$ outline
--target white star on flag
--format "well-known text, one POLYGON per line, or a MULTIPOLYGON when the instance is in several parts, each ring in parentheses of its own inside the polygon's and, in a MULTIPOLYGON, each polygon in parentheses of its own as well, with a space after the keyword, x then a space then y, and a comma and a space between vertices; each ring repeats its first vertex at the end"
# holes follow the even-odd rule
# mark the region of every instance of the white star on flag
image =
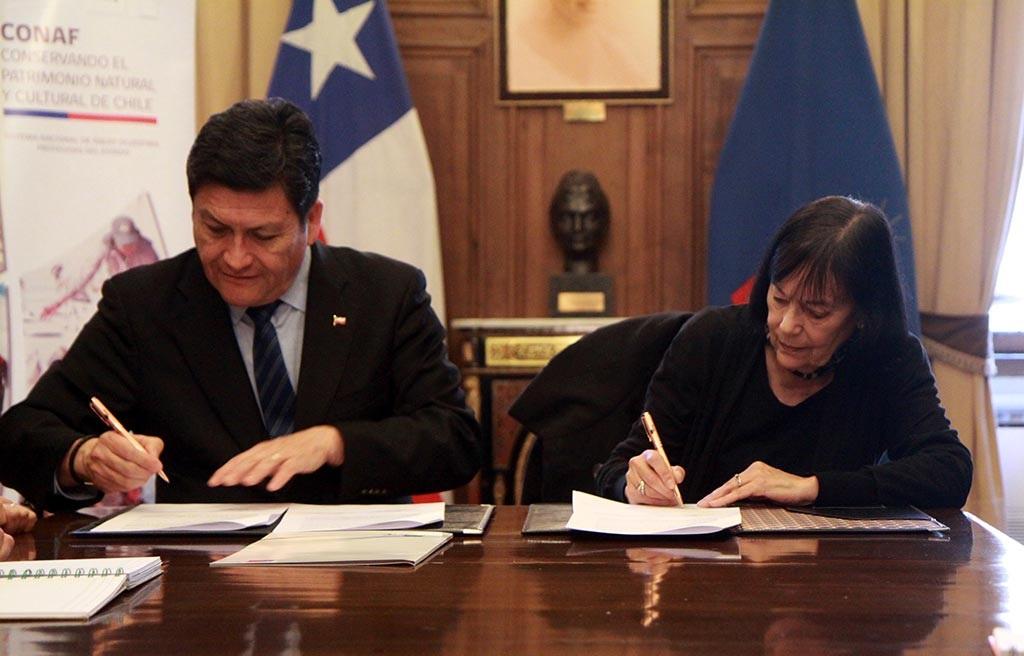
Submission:
POLYGON ((355 40, 375 6, 371 0, 342 12, 337 11, 332 0, 315 0, 313 8, 313 20, 304 27, 282 34, 282 42, 310 52, 310 94, 313 99, 317 98, 335 66, 342 66, 370 80, 375 80, 375 74, 355 40))
POLYGON ((411 264, 423 270, 434 310, 443 319, 445 305, 443 271, 435 191, 430 159, 419 118, 411 97, 385 2, 361 0, 292 0, 292 11, 280 45, 268 95, 290 99, 304 109, 314 123, 323 155, 320 197, 324 203, 322 238, 329 243, 379 253, 411 264))

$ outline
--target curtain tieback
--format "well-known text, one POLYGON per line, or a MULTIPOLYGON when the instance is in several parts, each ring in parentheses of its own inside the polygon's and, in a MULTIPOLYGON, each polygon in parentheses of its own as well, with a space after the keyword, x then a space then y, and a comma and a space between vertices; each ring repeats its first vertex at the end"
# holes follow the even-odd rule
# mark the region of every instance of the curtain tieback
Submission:
POLYGON ((988 314, 968 315, 951 315, 935 313, 920 312, 923 341, 930 357, 972 374, 990 376, 996 374, 991 339, 988 326, 988 314))

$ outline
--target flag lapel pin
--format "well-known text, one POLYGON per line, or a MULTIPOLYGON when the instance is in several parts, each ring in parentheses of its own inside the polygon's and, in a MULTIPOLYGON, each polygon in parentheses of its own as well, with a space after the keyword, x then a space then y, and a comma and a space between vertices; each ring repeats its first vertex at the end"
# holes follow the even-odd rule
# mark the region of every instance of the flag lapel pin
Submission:
POLYGON ((347 317, 334 314, 332 317, 332 326, 336 327, 339 326, 345 326, 347 323, 347 317))

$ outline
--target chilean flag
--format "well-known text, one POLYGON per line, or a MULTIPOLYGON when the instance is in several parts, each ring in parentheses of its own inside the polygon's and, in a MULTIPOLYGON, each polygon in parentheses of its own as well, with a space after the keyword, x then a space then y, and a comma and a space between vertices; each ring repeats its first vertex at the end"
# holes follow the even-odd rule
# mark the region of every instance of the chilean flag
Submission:
POLYGON ((828 195, 846 195, 877 204, 891 220, 907 306, 909 328, 920 335, 910 220, 905 187, 856 5, 854 0, 773 0, 769 7, 730 129, 719 162, 712 191, 709 233, 709 298, 715 304, 746 302, 758 263, 773 233, 792 212, 809 201, 828 195))
POLYGON ((425 273, 434 311, 444 318, 444 291, 441 254, 433 174, 420 122, 410 95, 384 0, 294 0, 279 51, 267 96, 286 98, 301 107, 313 120, 324 157, 320 193, 324 206, 324 238, 330 243, 381 253, 417 266, 425 273))
MULTIPOLYGON (((320 196, 324 203, 324 238, 331 243, 384 254, 419 267, 425 273, 434 311, 444 320, 444 290, 434 180, 420 121, 412 102, 384 0, 295 0, 282 39, 267 97, 284 97, 300 106, 313 120, 323 155, 320 196)), ((435 501, 439 495, 418 495, 415 501, 435 501)))

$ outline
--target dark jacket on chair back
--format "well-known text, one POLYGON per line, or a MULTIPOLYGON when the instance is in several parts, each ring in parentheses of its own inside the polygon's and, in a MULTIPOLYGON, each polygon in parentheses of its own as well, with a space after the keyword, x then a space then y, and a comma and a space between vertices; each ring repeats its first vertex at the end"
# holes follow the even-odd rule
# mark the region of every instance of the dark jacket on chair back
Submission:
POLYGON ((608 456, 613 448, 628 435, 631 424, 639 418, 647 386, 666 349, 679 330, 692 313, 673 312, 634 317, 601 328, 586 336, 554 357, 523 392, 510 409, 509 414, 541 439, 542 489, 539 501, 569 501, 573 489, 595 493, 594 471, 608 456))

